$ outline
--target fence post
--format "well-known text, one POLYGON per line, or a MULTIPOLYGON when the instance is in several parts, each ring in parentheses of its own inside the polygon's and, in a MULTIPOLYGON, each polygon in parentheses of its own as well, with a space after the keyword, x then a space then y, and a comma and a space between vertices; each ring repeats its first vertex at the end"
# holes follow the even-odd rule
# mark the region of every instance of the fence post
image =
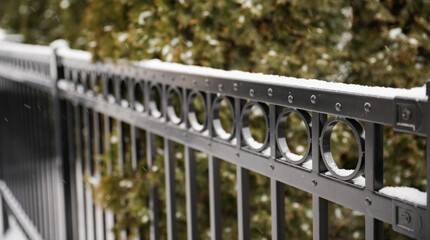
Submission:
POLYGON ((2 239, 4 235, 4 220, 3 222, 4 218, 3 205, 2 193, 0 191, 0 239, 2 239))
MULTIPOLYGON (((55 157, 55 165, 53 180, 55 185, 56 191, 55 195, 57 204, 54 215, 55 222, 57 226, 56 233, 56 238, 60 240, 62 239, 66 239, 66 217, 64 192, 63 177, 63 152, 67 150, 67 142, 66 135, 62 133, 63 128, 62 127, 62 122, 61 103, 58 94, 57 82, 62 77, 63 73, 60 69, 60 66, 58 62, 57 51, 59 48, 68 47, 68 43, 63 40, 58 40, 51 43, 50 46, 52 50, 50 65, 51 87, 52 104, 54 127, 55 157)), ((65 110, 64 105, 62 110, 65 110)))
MULTIPOLYGON (((425 115, 427 123, 426 136, 426 173, 427 185, 426 190, 427 194, 426 215, 426 221, 427 225, 425 232, 427 238, 429 238, 430 236, 430 227, 427 227, 430 222, 430 186, 429 182, 430 174, 430 121, 429 123, 430 115, 430 103, 429 99, 427 99, 426 110, 426 115, 425 115)), ((430 99, 430 79, 428 79, 426 83, 426 94, 430 99)))

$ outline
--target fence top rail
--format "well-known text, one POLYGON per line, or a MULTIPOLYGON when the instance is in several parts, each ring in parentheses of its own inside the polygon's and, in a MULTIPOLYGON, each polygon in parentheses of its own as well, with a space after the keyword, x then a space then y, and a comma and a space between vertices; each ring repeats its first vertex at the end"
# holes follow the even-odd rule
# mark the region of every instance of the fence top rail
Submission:
POLYGON ((38 57, 41 59, 46 59, 49 63, 49 58, 52 54, 52 50, 49 46, 35 45, 26 44, 10 42, 0 41, 0 49, 1 55, 20 58, 38 57))
MULTIPOLYGON (((427 101, 426 86, 410 88, 412 89, 397 88, 374 86, 370 86, 332 82, 314 79, 308 79, 256 73, 245 72, 236 70, 224 70, 191 65, 186 65, 175 63, 163 62, 157 59, 125 63, 130 67, 171 73, 208 77, 209 78, 226 79, 234 81, 240 81, 290 87, 310 89, 349 94, 364 96, 371 96, 391 99, 398 97, 413 99, 420 101, 427 101)), ((75 60, 90 64, 92 57, 91 53, 85 51, 63 48, 58 50, 58 55, 65 60, 75 60)), ((127 66, 121 66, 123 69, 113 69, 119 66, 111 66, 112 71, 116 71, 116 74, 130 72, 127 66)), ((85 65, 89 68, 93 71, 96 71, 97 63, 92 66, 85 65)))

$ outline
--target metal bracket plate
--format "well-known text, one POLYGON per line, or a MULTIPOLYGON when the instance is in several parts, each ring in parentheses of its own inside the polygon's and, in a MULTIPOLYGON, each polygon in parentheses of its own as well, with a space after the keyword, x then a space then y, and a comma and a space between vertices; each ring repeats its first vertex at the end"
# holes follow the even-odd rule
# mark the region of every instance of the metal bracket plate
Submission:
POLYGON ((396 109, 394 119, 395 121, 393 125, 394 130, 402 132, 413 133, 419 132, 422 127, 422 120, 424 115, 422 110, 420 106, 416 100, 410 99, 395 98, 395 107, 396 109))
POLYGON ((393 212, 393 222, 392 226, 394 231, 401 233, 413 238, 417 238, 421 235, 422 225, 422 220, 416 209, 412 206, 406 204, 397 200, 393 200, 392 210, 393 212))

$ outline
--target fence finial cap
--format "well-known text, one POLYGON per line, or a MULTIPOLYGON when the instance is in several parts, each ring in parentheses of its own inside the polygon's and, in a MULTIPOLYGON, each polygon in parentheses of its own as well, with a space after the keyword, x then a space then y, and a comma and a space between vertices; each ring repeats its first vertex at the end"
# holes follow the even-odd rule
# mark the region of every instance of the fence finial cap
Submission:
POLYGON ((60 48, 70 48, 69 45, 69 44, 66 40, 61 39, 53 41, 50 45, 50 47, 55 49, 60 48))

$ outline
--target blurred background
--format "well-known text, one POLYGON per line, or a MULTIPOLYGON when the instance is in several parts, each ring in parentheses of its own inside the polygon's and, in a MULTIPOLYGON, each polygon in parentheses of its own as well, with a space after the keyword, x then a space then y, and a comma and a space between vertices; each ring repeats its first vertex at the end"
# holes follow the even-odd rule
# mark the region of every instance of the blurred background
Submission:
MULTIPOLYGON (((169 62, 175 62, 231 70, 238 70, 356 84, 406 88, 421 86, 430 78, 430 2, 425 0, 388 0, 384 1, 336 0, 303 1, 295 0, 210 0, 204 1, 186 0, 1 0, 0 5, 0 27, 10 34, 21 34, 14 38, 27 43, 46 45, 57 39, 66 39, 72 48, 87 50, 93 53, 94 62, 112 59, 144 60, 156 58, 169 62)), ((160 161, 154 174, 127 174, 123 176, 106 176, 94 191, 100 205, 114 210, 118 217, 116 229, 117 235, 125 225, 144 233, 148 227, 147 210, 147 192, 141 182, 158 181, 164 186, 163 146, 162 139, 158 139, 160 161), (138 187, 128 188, 122 181, 131 181, 138 187), (128 198, 126 208, 120 205, 124 198, 128 198)), ((426 190, 425 139, 405 134, 395 133, 387 126, 384 130, 384 186, 413 186, 422 191, 426 190)), ((286 186, 285 196, 287 237, 294 239, 312 239, 312 196, 306 192, 286 186)), ((252 239, 270 239, 270 179, 251 172, 251 217, 252 239)), ((364 239, 364 215, 330 202, 330 215, 329 232, 331 239, 364 239)), ((236 216, 235 166, 223 161, 222 166, 222 187, 223 233, 226 239, 237 239, 236 216)), ((209 218, 207 156, 203 153, 197 153, 198 166, 199 228, 201 239, 209 239, 209 218)), ((332 137, 332 150, 339 167, 354 168, 357 156, 357 147, 352 133, 344 126, 339 126, 332 137)), ((177 208, 179 239, 185 239, 186 229, 183 146, 176 146, 177 208)), ((299 155, 306 151, 307 137, 299 116, 292 116, 287 124, 286 134, 290 150, 299 155)), ((251 129, 255 139, 262 141, 266 125, 262 116, 253 110, 251 129)), ((232 118, 228 106, 224 104, 220 113, 225 129, 231 129, 232 118)), ((385 225, 385 239, 407 238, 394 233, 389 225, 385 225)), ((112 152, 98 157, 98 161, 110 159, 117 154, 113 148, 112 152)), ((163 188, 160 192, 160 199, 164 200, 163 188)), ((166 211, 161 203, 160 210, 166 211)))

